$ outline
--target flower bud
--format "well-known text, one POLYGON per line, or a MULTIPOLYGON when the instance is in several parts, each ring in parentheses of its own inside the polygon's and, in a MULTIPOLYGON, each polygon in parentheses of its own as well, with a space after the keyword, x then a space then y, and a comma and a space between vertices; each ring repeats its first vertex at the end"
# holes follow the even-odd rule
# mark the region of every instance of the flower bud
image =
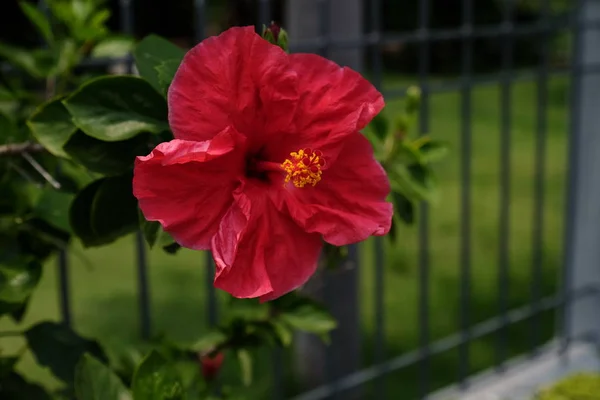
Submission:
POLYGON ((420 106, 421 96, 421 89, 416 86, 412 86, 407 89, 407 94, 405 107, 408 114, 412 114, 418 110, 420 106))
POLYGON ((219 372, 223 362, 224 356, 223 352, 219 352, 212 356, 209 354, 203 355, 199 354, 198 356, 200 361, 202 374, 206 381, 211 381, 215 379, 219 372))
POLYGON ((287 32, 283 29, 277 24, 272 22, 268 27, 263 25, 262 37, 270 43, 281 47, 284 51, 288 52, 288 37, 287 32))
POLYGON ((399 140, 403 140, 407 134, 410 128, 410 120, 407 114, 402 114, 397 116, 395 120, 395 124, 394 128, 395 138, 399 140))

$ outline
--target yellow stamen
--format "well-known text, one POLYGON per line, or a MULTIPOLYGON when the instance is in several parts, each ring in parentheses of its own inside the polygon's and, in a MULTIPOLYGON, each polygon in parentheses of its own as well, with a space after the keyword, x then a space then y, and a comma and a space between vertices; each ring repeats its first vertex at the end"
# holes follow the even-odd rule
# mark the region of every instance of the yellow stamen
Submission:
POLYGON ((292 182, 295 187, 301 188, 307 185, 315 186, 321 179, 322 172, 321 168, 325 165, 325 161, 321 152, 308 149, 300 149, 299 151, 290 153, 291 158, 284 161, 280 166, 286 171, 287 175, 285 179, 285 183, 292 182))

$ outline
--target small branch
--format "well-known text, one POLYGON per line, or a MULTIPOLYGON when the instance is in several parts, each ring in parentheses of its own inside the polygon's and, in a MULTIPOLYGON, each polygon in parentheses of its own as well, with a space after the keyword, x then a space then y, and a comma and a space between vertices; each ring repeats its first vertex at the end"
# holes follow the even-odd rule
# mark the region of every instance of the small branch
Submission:
POLYGON ((30 142, 26 142, 22 143, 16 143, 12 144, 0 145, 0 156, 4 156, 21 155, 25 153, 32 153, 41 152, 45 151, 44 147, 38 143, 30 142))
POLYGON ((51 174, 42 167, 28 152, 24 152, 20 155, 30 163, 35 170, 48 182, 56 189, 60 189, 61 187, 60 183, 53 178, 51 174))

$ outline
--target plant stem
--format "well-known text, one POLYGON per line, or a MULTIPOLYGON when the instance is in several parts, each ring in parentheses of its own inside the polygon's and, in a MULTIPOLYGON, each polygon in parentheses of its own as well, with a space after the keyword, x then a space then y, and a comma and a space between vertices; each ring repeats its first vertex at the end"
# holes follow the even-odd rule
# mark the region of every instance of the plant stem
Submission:
POLYGON ((2 145, 0 145, 0 156, 6 156, 21 155, 25 153, 32 153, 41 152, 45 151, 44 147, 38 143, 30 142, 25 142, 21 143, 17 143, 2 145))

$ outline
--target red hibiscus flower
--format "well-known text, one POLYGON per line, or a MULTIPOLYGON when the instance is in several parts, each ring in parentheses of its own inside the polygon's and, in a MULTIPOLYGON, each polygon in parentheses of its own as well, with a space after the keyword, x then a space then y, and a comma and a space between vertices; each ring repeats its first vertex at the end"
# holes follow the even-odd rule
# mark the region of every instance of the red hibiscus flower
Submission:
POLYGON ((262 301, 276 298, 301 286, 315 272, 323 240, 337 246, 359 242, 373 235, 384 235, 391 229, 392 205, 385 200, 391 189, 386 174, 374 157, 369 141, 359 132, 384 106, 382 95, 358 73, 313 54, 287 54, 280 48, 265 41, 250 27, 237 27, 204 41, 188 52, 177 72, 168 92, 169 120, 175 139, 158 145, 149 155, 136 159, 133 189, 146 219, 157 221, 184 247, 201 250, 211 249, 216 266, 215 286, 239 298, 260 297, 262 301))

